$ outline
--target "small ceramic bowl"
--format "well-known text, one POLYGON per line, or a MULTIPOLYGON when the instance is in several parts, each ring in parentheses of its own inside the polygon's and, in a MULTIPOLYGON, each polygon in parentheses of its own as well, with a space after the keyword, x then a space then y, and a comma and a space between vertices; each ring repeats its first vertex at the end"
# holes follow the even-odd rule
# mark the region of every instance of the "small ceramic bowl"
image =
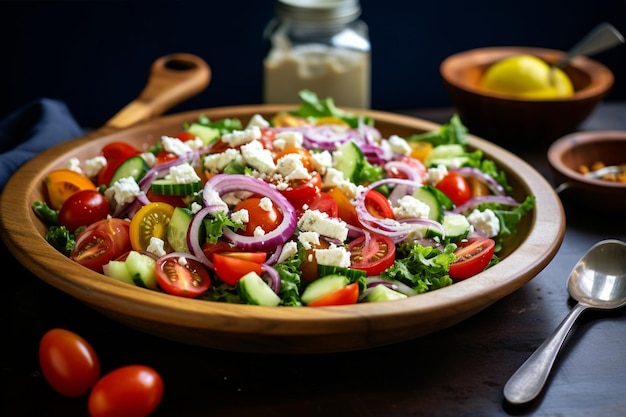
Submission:
POLYGON ((572 81, 575 92, 573 96, 565 98, 545 100, 518 99, 488 92, 480 87, 481 78, 490 65, 507 57, 523 54, 528 54, 539 57, 549 63, 554 63, 564 56, 566 52, 548 49, 525 47, 489 47, 470 50, 455 54, 445 59, 440 66, 440 72, 451 99, 461 119, 471 132, 481 137, 509 148, 536 147, 547 147, 556 139, 575 130, 586 119, 609 92, 614 82, 614 77, 611 71, 601 63, 582 56, 576 57, 563 69, 572 81))
POLYGON ((555 183, 560 194, 569 200, 593 209, 597 211, 626 213, 626 182, 620 182, 586 176, 581 170, 583 166, 592 169, 593 164, 599 162, 608 166, 626 164, 626 131, 589 131, 569 134, 555 141, 548 150, 548 160, 551 166, 555 183))

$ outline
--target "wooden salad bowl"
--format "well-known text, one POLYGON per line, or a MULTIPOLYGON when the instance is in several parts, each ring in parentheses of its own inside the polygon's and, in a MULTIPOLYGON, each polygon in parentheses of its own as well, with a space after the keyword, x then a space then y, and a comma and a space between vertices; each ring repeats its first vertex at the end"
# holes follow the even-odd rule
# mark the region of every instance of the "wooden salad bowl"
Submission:
MULTIPOLYGON (((535 169, 513 154, 478 137, 470 136, 470 146, 481 150, 505 170, 515 191, 514 197, 520 202, 527 195, 536 195, 536 207, 521 221, 518 233, 506 242, 500 263, 474 277, 435 291, 395 301, 328 307, 265 307, 214 302, 178 297, 126 284, 87 269, 67 258, 47 243, 44 237, 46 228, 31 209, 33 201, 44 200, 43 177, 51 170, 63 167, 72 156, 84 159, 95 156, 105 144, 114 141, 124 141, 143 149, 162 135, 175 135, 185 123, 194 121, 202 114, 213 120, 228 117, 240 118, 244 123, 256 113, 268 117, 290 107, 275 105, 251 105, 204 109, 154 118, 168 106, 163 101, 157 109, 150 104, 155 95, 150 81, 141 96, 102 128, 88 135, 61 144, 43 152, 21 167, 8 182, 0 199, 0 222, 2 235, 7 247, 22 264, 42 280, 88 305, 105 316, 138 330, 179 342, 224 350, 276 354, 308 354, 360 350, 409 340, 459 323, 521 287, 543 269, 556 254, 564 236, 565 220, 560 200, 550 185, 535 169), (134 119, 137 114, 145 121, 137 124, 134 119)), ((346 109, 358 113, 366 113, 376 119, 376 125, 387 138, 391 133, 403 136, 440 128, 437 124, 411 117, 377 111, 346 109)), ((204 68, 200 62, 201 76, 191 71, 197 82, 187 83, 194 87, 180 89, 169 98, 169 105, 189 96, 200 85, 208 83, 208 67, 204 68)), ((167 89, 169 84, 180 86, 180 77, 174 76, 160 83, 159 90, 167 89)))

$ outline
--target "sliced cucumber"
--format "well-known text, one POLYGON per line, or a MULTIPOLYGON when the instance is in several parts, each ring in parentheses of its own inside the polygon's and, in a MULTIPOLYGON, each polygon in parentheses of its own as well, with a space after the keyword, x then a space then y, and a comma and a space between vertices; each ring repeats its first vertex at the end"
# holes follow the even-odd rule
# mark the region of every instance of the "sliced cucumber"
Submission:
POLYGON ((348 278, 352 282, 356 282, 360 278, 366 276, 366 272, 362 270, 355 269, 342 267, 331 265, 326 265, 318 264, 318 276, 321 277, 334 274, 338 275, 342 275, 348 278))
POLYGON ((305 289, 302 294, 301 299, 305 304, 309 304, 317 299, 334 291, 342 288, 350 284, 350 280, 346 277, 342 275, 333 274, 331 275, 324 276, 310 283, 305 289))
POLYGON ((172 195, 183 196, 190 195, 202 189, 202 182, 200 181, 189 183, 177 183, 171 180, 165 179, 156 179, 151 184, 151 190, 153 193, 165 195, 172 195))
POLYGON ((187 232, 193 216, 191 211, 189 209, 178 207, 175 208, 167 227, 167 239, 171 247, 178 252, 190 252, 187 242, 187 232))
MULTIPOLYGON (((447 214, 443 216, 442 224, 445 234, 445 240, 457 240, 465 238, 469 233, 471 226, 466 217, 460 214, 447 214)), ((427 237, 441 237, 441 232, 432 228, 428 229, 427 237)))
POLYGON ((359 147, 353 141, 349 141, 338 147, 334 162, 335 168, 343 173, 345 179, 353 182, 357 182, 359 174, 365 163, 365 158, 359 147))
POLYGON ((135 285, 132 277, 128 270, 124 261, 111 260, 103 266, 103 271, 104 275, 105 275, 125 283, 135 285))
POLYGON ((146 174, 150 167, 144 159, 139 155, 135 155, 125 160, 114 172, 109 185, 110 186, 112 185, 121 178, 133 177, 137 183, 146 174))
POLYGON ((258 274, 254 272, 249 272, 241 278, 237 283, 237 289, 241 298, 249 304, 264 306, 278 306, 281 301, 280 297, 276 294, 258 274))
POLYGON ((416 188, 412 196, 419 200, 428 205, 430 209, 428 218, 436 221, 441 221, 443 214, 443 209, 435 195, 435 193, 431 190, 429 186, 421 186, 423 187, 416 188))
POLYGON ((449 166, 460 166, 469 159, 468 158, 462 145, 454 144, 446 144, 434 147, 429 154, 424 162, 427 167, 442 165, 449 166))
POLYGON ((366 302, 378 302, 395 300, 400 299, 407 298, 407 296, 388 287, 384 285, 378 285, 370 291, 366 297, 366 302))
POLYGON ((197 123, 192 123, 187 130, 189 132, 194 134, 202 140, 205 145, 211 144, 213 142, 220 136, 220 131, 219 129, 207 126, 197 123))
POLYGON ((155 290, 158 288, 157 284, 155 267, 156 261, 151 257, 136 251, 130 251, 125 261, 127 269, 134 283, 139 286, 155 290))

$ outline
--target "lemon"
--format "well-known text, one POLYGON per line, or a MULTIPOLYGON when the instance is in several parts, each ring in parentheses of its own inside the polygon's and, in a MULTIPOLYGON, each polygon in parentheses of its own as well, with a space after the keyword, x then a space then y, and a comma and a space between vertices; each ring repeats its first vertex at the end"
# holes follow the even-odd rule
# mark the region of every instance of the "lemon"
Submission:
POLYGON ((482 78, 482 87, 490 92, 497 93, 517 98, 530 99, 552 99, 572 96, 575 92, 572 83, 567 74, 557 67, 550 77, 550 66, 540 58, 530 55, 524 54, 503 59, 490 66, 482 78))

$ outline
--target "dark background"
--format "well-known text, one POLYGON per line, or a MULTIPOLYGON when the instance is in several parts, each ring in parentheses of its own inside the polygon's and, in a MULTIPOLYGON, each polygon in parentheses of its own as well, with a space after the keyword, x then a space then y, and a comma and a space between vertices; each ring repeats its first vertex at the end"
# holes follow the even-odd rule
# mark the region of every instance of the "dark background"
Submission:
MULTIPOLYGON (((262 61, 264 54, 262 35, 265 26, 273 15, 273 0, 183 1, 0 1, 0 118, 33 99, 44 96, 64 100, 80 124, 87 127, 98 127, 139 94, 145 84, 150 65, 158 57, 176 52, 187 52, 201 56, 212 66, 212 82, 204 92, 172 110, 177 111, 226 105, 253 104, 262 102, 262 61)), ((372 108, 382 110, 450 106, 439 72, 439 64, 448 55, 475 47, 507 45, 542 47, 567 50, 598 23, 608 21, 626 35, 626 0, 570 0, 510 2, 496 2, 484 0, 466 1, 362 0, 362 19, 369 24, 372 47, 372 108)), ((626 45, 593 56, 612 70, 617 80, 607 100, 626 98, 626 45)))

